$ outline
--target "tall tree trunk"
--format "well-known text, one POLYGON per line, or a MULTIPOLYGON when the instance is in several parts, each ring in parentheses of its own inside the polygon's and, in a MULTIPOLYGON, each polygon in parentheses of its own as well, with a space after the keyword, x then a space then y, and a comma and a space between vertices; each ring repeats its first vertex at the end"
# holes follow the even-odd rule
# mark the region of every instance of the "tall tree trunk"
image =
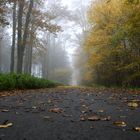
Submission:
MULTIPOLYGON (((30 54, 29 55, 29 72, 31 75, 32 71, 32 61, 33 47, 33 33, 31 31, 30 39, 30 43, 31 45, 29 49, 30 54)), ((32 28, 32 30, 33 30, 33 29, 32 28)))
POLYGON ((33 37, 30 33, 30 42, 29 40, 30 44, 25 47, 25 52, 24 65, 24 73, 31 74, 32 62, 32 53, 33 49, 32 51, 33 47, 33 37))
POLYGON ((46 64, 46 52, 43 52, 42 55, 42 77, 45 78, 49 75, 46 74, 48 74, 46 70, 46 68, 48 68, 46 64))
POLYGON ((22 52, 21 54, 22 50, 22 23, 23 11, 25 0, 19 0, 18 3, 19 8, 18 13, 18 38, 17 47, 18 45, 17 50, 17 71, 18 73, 22 73, 22 52))
POLYGON ((49 32, 47 36, 48 42, 47 47, 47 51, 45 55, 46 55, 46 62, 43 63, 46 63, 46 68, 45 71, 46 69, 46 74, 45 78, 49 79, 50 77, 50 70, 51 72, 50 65, 50 54, 51 40, 51 36, 49 32))
POLYGON ((23 60, 25 49, 26 44, 28 36, 29 26, 29 25, 31 21, 31 15, 33 7, 34 1, 32 0, 30 0, 30 3, 26 17, 26 20, 24 30, 25 28, 23 38, 22 50, 21 55, 22 53, 21 57, 22 59, 22 63, 23 65, 23 60))
POLYGON ((19 32, 18 37, 19 35, 18 39, 19 37, 18 48, 19 46, 18 53, 18 58, 17 67, 17 71, 18 73, 22 73, 23 64, 23 60, 25 48, 26 43, 28 35, 30 20, 32 10, 34 2, 33 0, 30 0, 30 2, 28 10, 26 17, 26 20, 24 30, 23 39, 22 36, 22 23, 23 9, 25 1, 26 0, 21 0, 23 1, 19 1, 19 8, 18 23, 18 28, 19 32), (21 25, 21 26, 19 25, 20 23, 21 25))
POLYGON ((11 56, 11 61, 10 68, 10 72, 14 72, 14 68, 15 62, 14 63, 15 52, 15 48, 16 34, 16 3, 17 5, 16 1, 14 1, 13 10, 13 30, 12 43, 11 56))

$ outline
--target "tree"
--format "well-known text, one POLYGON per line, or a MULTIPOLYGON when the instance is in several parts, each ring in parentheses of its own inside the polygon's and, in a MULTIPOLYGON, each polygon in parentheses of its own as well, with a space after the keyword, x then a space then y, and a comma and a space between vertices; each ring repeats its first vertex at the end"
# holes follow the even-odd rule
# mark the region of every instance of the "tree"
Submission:
POLYGON ((16 17, 16 13, 17 1, 14 1, 13 4, 13 29, 12 42, 11 56, 11 58, 10 71, 13 72, 14 72, 15 60, 15 52, 16 38, 16 22, 17 24, 16 17))
POLYGON ((139 26, 140 16, 139 7, 140 9, 140 3, 132 3, 128 1, 112 0, 108 2, 102 0, 92 4, 88 13, 89 15, 89 20, 92 27, 87 36, 85 42, 85 50, 89 57, 87 61, 88 73, 89 71, 92 78, 90 82, 94 82, 98 84, 102 84, 108 86, 112 85, 117 86, 140 86, 140 72, 139 74, 140 68, 140 55, 139 36, 140 30, 139 26))
POLYGON ((17 71, 18 73, 22 73, 23 65, 23 60, 25 48, 26 43, 29 29, 30 19, 33 6, 33 2, 34 4, 33 0, 30 0, 30 2, 28 10, 26 17, 25 25, 24 30, 23 37, 22 34, 23 22, 22 20, 23 16, 23 12, 24 8, 25 0, 21 1, 19 1, 19 5, 18 18, 18 43, 17 58, 18 58, 17 63, 17 71))

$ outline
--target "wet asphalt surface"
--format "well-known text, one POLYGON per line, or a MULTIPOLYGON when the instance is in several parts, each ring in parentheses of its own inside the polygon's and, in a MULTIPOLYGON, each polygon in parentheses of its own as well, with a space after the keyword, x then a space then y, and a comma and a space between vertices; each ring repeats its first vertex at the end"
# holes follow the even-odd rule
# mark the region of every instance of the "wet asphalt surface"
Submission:
POLYGON ((9 123, 13 123, 13 126, 6 128, 0 128, 0 140, 140 140, 140 132, 135 131, 133 128, 136 127, 140 127, 140 94, 136 92, 132 94, 125 91, 111 91, 105 90, 97 91, 92 89, 84 88, 60 88, 56 89, 51 89, 44 91, 36 91, 34 92, 26 91, 26 93, 5 97, 0 97, 0 124, 9 123), (110 120, 104 120, 90 121, 86 119, 82 121, 81 118, 86 118, 93 115, 105 117, 110 117, 110 120), (128 103, 132 101, 132 100, 136 100, 139 106, 136 108, 128 107, 128 103), (125 127, 114 125, 114 121, 122 121, 128 125, 125 127), (56 113, 49 111, 55 108, 60 108, 62 112, 56 113))

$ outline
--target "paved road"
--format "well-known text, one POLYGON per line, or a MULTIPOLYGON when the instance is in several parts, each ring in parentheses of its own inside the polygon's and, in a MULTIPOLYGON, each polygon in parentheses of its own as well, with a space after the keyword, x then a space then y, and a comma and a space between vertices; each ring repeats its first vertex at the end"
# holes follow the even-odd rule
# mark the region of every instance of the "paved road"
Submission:
POLYGON ((133 102, 138 103, 135 105, 140 105, 140 94, 136 92, 132 94, 127 91, 115 90, 98 90, 87 88, 58 88, 54 89, 31 91, 26 91, 26 93, 20 94, 16 94, 12 96, 2 97, 0 99, 0 123, 5 125, 9 123, 13 123, 13 126, 6 128, 0 128, 0 140, 140 140, 140 132, 135 131, 134 128, 140 126, 140 107, 129 107, 128 104, 133 102), (126 127, 118 126, 119 125, 124 125, 125 122, 126 127), (122 122, 122 124, 113 124, 118 122, 122 122))

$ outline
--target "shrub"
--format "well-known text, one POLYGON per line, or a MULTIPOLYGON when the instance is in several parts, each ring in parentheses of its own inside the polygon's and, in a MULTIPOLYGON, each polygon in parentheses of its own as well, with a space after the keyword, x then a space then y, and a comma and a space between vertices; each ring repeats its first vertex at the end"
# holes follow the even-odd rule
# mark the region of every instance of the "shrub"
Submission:
POLYGON ((58 85, 58 83, 53 82, 46 79, 40 78, 39 78, 25 74, 0 74, 0 90, 4 90, 19 89, 30 89, 45 88, 49 88, 54 87, 58 85))

